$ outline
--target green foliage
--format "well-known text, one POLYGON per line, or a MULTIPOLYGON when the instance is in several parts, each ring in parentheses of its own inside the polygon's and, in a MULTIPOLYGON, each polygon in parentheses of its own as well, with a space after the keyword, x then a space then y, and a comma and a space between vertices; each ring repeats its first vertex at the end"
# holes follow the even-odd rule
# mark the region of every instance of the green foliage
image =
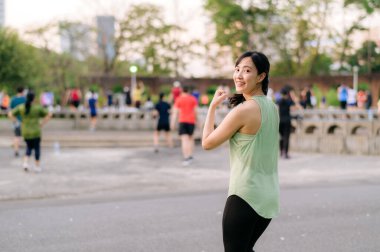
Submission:
POLYGON ((370 85, 367 83, 359 83, 358 85, 358 89, 361 90, 370 90, 370 85))
MULTIPOLYGON (((135 4, 129 8, 122 19, 117 21, 118 26, 120 31, 115 41, 116 55, 114 60, 114 64, 118 65, 117 59, 121 54, 128 59, 139 57, 137 58, 143 59, 139 63, 139 75, 147 76, 158 75, 173 75, 178 76, 180 72, 184 70, 189 60, 198 55, 194 50, 195 46, 202 44, 198 40, 186 38, 181 40, 184 34, 184 29, 176 25, 167 24, 163 17, 162 8, 156 5, 150 4, 135 4)), ((113 65, 111 65, 109 70, 113 70, 113 65)))
MULTIPOLYGON (((241 4, 241 1, 226 0, 206 0, 204 7, 210 13, 212 21, 213 21, 216 27, 215 42, 222 46, 227 46, 231 48, 232 56, 235 60, 241 52, 254 49, 260 49, 251 47, 259 41, 258 37, 263 37, 269 32, 267 28, 268 19, 272 13, 272 9, 273 5, 271 0, 263 1, 264 3, 259 6, 251 4, 247 7, 241 4)), ((261 39, 261 41, 266 41, 265 39, 261 39)))
POLYGON ((89 88, 89 90, 91 90, 97 93, 100 92, 101 89, 99 85, 97 84, 92 84, 89 88))
POLYGON ((19 37, 16 32, 8 29, 0 28, 0 82, 2 86, 6 86, 13 90, 19 85, 23 85, 34 86, 41 72, 40 62, 37 53, 37 49, 22 41, 19 37))
POLYGON ((152 94, 151 87, 147 86, 145 86, 143 91, 142 96, 144 98, 142 98, 144 101, 152 94))
POLYGON ((297 70, 295 71, 295 75, 300 76, 321 75, 329 75, 330 70, 330 66, 333 62, 334 61, 330 57, 325 54, 318 54, 316 55, 311 55, 306 59, 305 60, 303 64, 299 67, 294 66, 297 70))
POLYGON ((366 13, 371 14, 377 9, 380 9, 380 1, 378 0, 345 0, 344 3, 345 6, 348 6, 354 4, 360 7, 366 11, 366 13))
POLYGON ((218 87, 217 85, 212 85, 208 87, 206 91, 207 94, 212 96, 211 98, 213 97, 218 87))
POLYGON ((123 86, 121 84, 117 84, 115 85, 114 85, 112 89, 113 93, 123 93, 123 86))
MULTIPOLYGON (((261 50, 265 52, 271 51, 270 60, 274 55, 278 59, 272 62, 271 76, 290 76, 329 75, 332 63, 338 63, 342 67, 347 65, 348 55, 352 51, 355 32, 366 30, 365 18, 380 10, 380 0, 345 0, 345 5, 341 7, 353 12, 354 7, 357 13, 352 22, 348 22, 345 29, 336 29, 336 25, 329 22, 329 18, 334 15, 333 6, 337 1, 326 0, 282 1, 265 0, 261 1, 219 0, 206 0, 204 6, 215 26, 215 36, 214 40, 224 51, 228 48, 234 59, 244 51, 249 50, 261 50), (365 10, 365 14, 360 9, 365 10)), ((380 62, 373 57, 371 72, 380 72, 380 62)), ((367 66, 363 65, 362 73, 367 66)), ((217 60, 217 53, 214 60, 217 60)))
POLYGON ((160 91, 158 92, 163 93, 166 95, 164 96, 169 96, 171 93, 172 86, 169 84, 164 84, 166 85, 162 85, 160 88, 160 91))
POLYGON ((329 75, 330 71, 330 66, 332 65, 333 61, 333 59, 329 56, 326 54, 321 54, 313 57, 312 62, 310 68, 310 72, 308 72, 312 75, 329 75))
POLYGON ((107 97, 101 93, 99 93, 98 99, 97 103, 98 107, 105 107, 107 104, 107 97))
MULTIPOLYGON (((159 95, 155 94, 151 95, 151 100, 154 104, 158 103, 159 99, 159 95)), ((164 97, 164 100, 167 100, 167 97, 164 97)))
POLYGON ((275 77, 278 76, 292 76, 294 71, 292 70, 295 66, 295 63, 290 61, 285 61, 281 60, 281 61, 276 62, 271 66, 270 75, 275 77))
POLYGON ((362 47, 357 50, 354 54, 349 57, 348 61, 351 66, 359 66, 359 73, 380 73, 380 51, 377 45, 374 41, 365 41, 362 46, 362 47))
POLYGON ((327 94, 326 95, 326 99, 327 105, 333 106, 336 107, 340 105, 337 95, 337 88, 330 88, 327 94))
POLYGON ((318 88, 317 84, 313 84, 312 91, 317 100, 317 106, 321 103, 323 95, 322 91, 318 88))

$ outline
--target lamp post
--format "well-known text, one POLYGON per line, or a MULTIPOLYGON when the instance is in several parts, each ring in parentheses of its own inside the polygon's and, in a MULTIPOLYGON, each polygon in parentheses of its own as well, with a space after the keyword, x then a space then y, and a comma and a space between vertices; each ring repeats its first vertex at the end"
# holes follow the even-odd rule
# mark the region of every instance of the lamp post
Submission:
POLYGON ((131 90, 133 93, 134 88, 135 90, 136 84, 136 74, 138 70, 137 66, 133 65, 131 65, 129 69, 129 70, 131 74, 131 90))
POLYGON ((358 72, 359 68, 358 66, 354 66, 353 69, 353 87, 356 92, 358 91, 358 72))

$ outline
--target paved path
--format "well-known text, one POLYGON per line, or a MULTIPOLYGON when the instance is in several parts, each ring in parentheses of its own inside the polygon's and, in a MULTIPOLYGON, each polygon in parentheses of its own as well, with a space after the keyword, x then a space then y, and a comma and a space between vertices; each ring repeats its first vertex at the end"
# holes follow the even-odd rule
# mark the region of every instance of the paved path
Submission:
MULTIPOLYGON (((167 149, 163 147, 158 154, 154 153, 152 148, 62 148, 58 151, 51 148, 44 148, 42 152, 42 166, 44 170, 41 174, 26 173, 21 169, 22 159, 13 157, 12 150, 8 147, 0 147, 0 200, 11 200, 53 198, 64 198, 108 194, 128 196, 205 191, 227 190, 229 171, 228 150, 226 145, 212 151, 204 151, 197 145, 195 152, 195 161, 189 166, 185 167, 181 165, 180 148, 167 149)), ((294 153, 291 160, 280 160, 279 167, 280 182, 282 187, 294 187, 306 185, 310 186, 323 184, 330 185, 360 183, 377 184, 380 180, 380 158, 373 156, 346 156, 298 153, 294 153)))
MULTIPOLYGON (((156 155, 151 148, 62 148, 58 151, 46 146, 42 153, 43 172, 38 174, 22 172, 20 158, 14 158, 10 147, 0 147, 0 247, 5 251, 155 251, 193 251, 216 252, 222 250, 221 221, 229 177, 227 145, 206 153, 197 145, 194 164, 182 167, 179 148, 169 149, 163 148, 156 155)), ((377 251, 380 245, 377 236, 379 232, 379 204, 380 158, 373 156, 347 156, 292 153, 292 159, 279 161, 279 170, 281 189, 281 215, 274 220, 258 244, 257 251, 282 251, 286 252, 353 251, 377 251)))
MULTIPOLYGON (((223 252, 222 233, 222 216, 226 196, 224 190, 219 192, 197 192, 172 195, 147 196, 130 199, 122 197, 114 198, 106 195, 95 198, 64 199, 50 199, 27 201, 8 201, 0 203, 0 251, 13 252, 98 252, 109 251, 146 252, 150 251, 161 252, 223 252)), ((379 235, 380 231, 380 199, 378 195, 380 185, 363 184, 305 186, 293 188, 283 187, 281 191, 281 211, 279 217, 272 220, 271 224, 255 246, 255 251, 278 252, 319 252, 323 251, 368 252, 378 252, 380 245, 379 235)))

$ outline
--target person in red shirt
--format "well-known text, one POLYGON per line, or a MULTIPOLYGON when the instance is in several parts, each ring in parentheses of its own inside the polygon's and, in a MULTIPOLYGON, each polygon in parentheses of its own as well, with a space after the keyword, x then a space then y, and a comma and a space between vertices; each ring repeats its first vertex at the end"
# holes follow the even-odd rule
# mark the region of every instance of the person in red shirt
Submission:
POLYGON ((181 138, 181 143, 183 158, 183 165, 189 165, 193 159, 192 155, 194 147, 194 140, 193 135, 195 127, 196 121, 196 112, 198 103, 196 99, 189 92, 189 88, 184 86, 182 94, 176 99, 176 101, 174 105, 174 109, 172 118, 171 123, 171 128, 174 129, 175 123, 177 119, 177 115, 179 114, 179 134, 181 138))
POLYGON ((357 102, 358 108, 363 109, 364 109, 366 100, 367 99, 367 95, 364 90, 359 90, 359 92, 357 94, 357 102))
POLYGON ((175 104, 176 100, 181 94, 182 90, 180 86, 180 82, 179 81, 176 81, 173 83, 173 87, 171 91, 172 100, 172 104, 175 104))

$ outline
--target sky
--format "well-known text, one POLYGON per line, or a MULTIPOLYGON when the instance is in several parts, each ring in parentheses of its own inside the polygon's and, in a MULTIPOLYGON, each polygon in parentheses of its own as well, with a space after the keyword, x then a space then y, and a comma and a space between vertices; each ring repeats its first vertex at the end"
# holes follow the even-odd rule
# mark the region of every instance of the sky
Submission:
MULTIPOLYGON (((105 14, 122 15, 130 4, 137 3, 147 2, 163 6, 165 11, 165 16, 170 23, 178 19, 180 24, 185 26, 191 23, 191 27, 188 27, 190 32, 193 36, 200 37, 204 36, 206 32, 204 27, 207 20, 204 14, 202 5, 204 0, 111 0, 5 0, 5 7, 6 11, 5 19, 6 25, 17 29, 22 32, 22 31, 45 24, 50 21, 55 21, 64 19, 75 20, 79 20, 90 23, 93 22, 95 14, 105 14), (174 10, 177 5, 177 17, 174 10)), ((333 22, 337 24, 347 22, 355 16, 348 13, 343 17, 341 11, 335 13, 333 22)), ((376 23, 380 23, 380 15, 378 14, 370 21, 373 27, 376 23)), ((343 27, 343 25, 339 25, 336 27, 343 27)))
MULTIPOLYGON (((18 30, 22 35, 24 31, 41 26, 51 21, 67 20, 78 21, 90 24, 94 23, 96 14, 106 15, 109 14, 119 16, 123 15, 129 5, 146 2, 162 6, 164 9, 165 17, 169 23, 174 22, 186 27, 191 37, 202 39, 210 36, 207 32, 207 25, 208 20, 203 9, 203 0, 106 0, 5 0, 5 24, 18 30)), ((336 11, 330 21, 334 23, 339 30, 356 15, 349 13, 342 13, 341 9, 336 11)), ((374 30, 371 35, 375 39, 380 41, 380 15, 378 14, 369 20, 374 30)), ((195 69, 196 75, 203 75, 202 68, 198 66, 200 62, 194 62, 194 66, 190 66, 189 69, 195 69)), ((355 39, 357 45, 361 45, 361 39, 355 39)))
POLYGON ((202 17, 202 0, 145 0, 141 1, 135 0, 5 0, 6 17, 6 25, 22 30, 31 27, 41 25, 50 21, 55 20, 68 19, 73 20, 85 20, 89 21, 97 14, 111 14, 122 15, 129 5, 146 2, 156 4, 164 7, 166 18, 170 21, 174 21, 176 17, 174 10, 176 5, 178 10, 178 18, 183 23, 187 23, 188 19, 196 20, 202 17))
MULTIPOLYGON (((171 23, 176 23, 187 28, 190 36, 201 39, 207 36, 205 26, 208 21, 204 13, 202 5, 204 1, 202 0, 114 0, 5 0, 5 25, 18 30, 22 36, 24 31, 39 27, 50 22, 63 20, 80 21, 89 24, 94 24, 96 15, 111 15, 122 16, 130 4, 152 3, 163 7, 166 20, 171 23)), ((190 74, 194 76, 202 76, 207 74, 206 70, 199 67, 200 62, 193 62, 187 67, 190 74)))

